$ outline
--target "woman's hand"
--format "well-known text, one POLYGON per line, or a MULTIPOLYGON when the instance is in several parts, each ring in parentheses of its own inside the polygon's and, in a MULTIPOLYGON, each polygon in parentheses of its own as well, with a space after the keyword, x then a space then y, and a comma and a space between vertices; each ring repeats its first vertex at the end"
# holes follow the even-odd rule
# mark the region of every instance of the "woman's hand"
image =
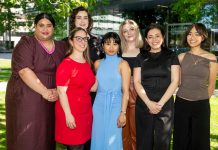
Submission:
POLYGON ((126 124, 126 114, 122 112, 121 112, 119 116, 117 124, 118 128, 124 127, 126 124))
POLYGON ((56 88, 52 89, 50 89, 52 92, 52 96, 51 94, 49 98, 48 101, 52 102, 56 102, 54 101, 58 100, 58 93, 56 88))
POLYGON ((149 101, 147 104, 148 109, 149 107, 149 112, 152 114, 157 114, 161 111, 162 107, 162 105, 160 105, 156 102, 152 101, 149 101))
POLYGON ((58 94, 56 89, 46 89, 42 94, 42 96, 43 98, 49 100, 47 101, 53 102, 57 100, 58 98, 58 94))
POLYGON ((72 129, 76 128, 76 125, 74 116, 70 113, 71 114, 67 114, 66 117, 66 126, 71 129, 72 129))

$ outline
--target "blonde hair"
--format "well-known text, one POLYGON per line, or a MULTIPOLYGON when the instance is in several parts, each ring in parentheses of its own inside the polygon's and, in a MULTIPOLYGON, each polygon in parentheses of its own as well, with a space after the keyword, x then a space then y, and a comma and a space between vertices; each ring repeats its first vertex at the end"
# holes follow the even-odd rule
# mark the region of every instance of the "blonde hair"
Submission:
POLYGON ((121 48, 124 53, 127 48, 127 44, 125 39, 123 35, 123 30, 122 30, 124 25, 127 24, 129 24, 133 26, 134 28, 135 30, 136 28, 136 48, 142 48, 144 44, 139 28, 137 24, 134 20, 128 19, 123 22, 121 24, 119 28, 119 33, 121 40, 121 48))

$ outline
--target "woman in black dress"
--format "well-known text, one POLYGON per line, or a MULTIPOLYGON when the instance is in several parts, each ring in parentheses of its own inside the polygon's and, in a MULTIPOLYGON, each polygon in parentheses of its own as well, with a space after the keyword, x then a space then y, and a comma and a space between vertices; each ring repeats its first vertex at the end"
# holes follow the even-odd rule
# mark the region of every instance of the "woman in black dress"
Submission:
POLYGON ((88 45, 89 43, 89 49, 90 59, 92 60, 93 64, 96 60, 104 58, 103 57, 103 51, 101 47, 100 40, 97 36, 91 34, 91 32, 93 25, 93 21, 91 15, 87 9, 82 6, 80 6, 74 9, 73 10, 70 16, 70 23, 69 21, 70 32, 76 27, 80 27, 86 30, 89 36, 88 45))
POLYGON ((136 102, 136 150, 170 150, 170 141, 172 129, 173 119, 173 106, 174 108, 173 94, 178 86, 179 80, 179 62, 177 57, 172 51, 168 50, 165 44, 164 39, 164 32, 161 26, 155 24, 151 24, 145 31, 145 38, 146 50, 142 51, 137 57, 134 70, 134 82, 135 88, 138 94, 136 102))

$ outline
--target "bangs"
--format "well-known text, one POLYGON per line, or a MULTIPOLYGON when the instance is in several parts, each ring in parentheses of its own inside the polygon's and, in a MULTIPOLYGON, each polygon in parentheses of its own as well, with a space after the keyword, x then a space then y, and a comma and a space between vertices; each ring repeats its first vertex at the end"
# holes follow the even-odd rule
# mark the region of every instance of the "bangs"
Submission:
POLYGON ((121 40, 120 42, 120 38, 118 34, 114 32, 110 32, 106 33, 103 37, 102 42, 102 44, 106 43, 111 42, 112 39, 115 43, 120 44, 121 40))

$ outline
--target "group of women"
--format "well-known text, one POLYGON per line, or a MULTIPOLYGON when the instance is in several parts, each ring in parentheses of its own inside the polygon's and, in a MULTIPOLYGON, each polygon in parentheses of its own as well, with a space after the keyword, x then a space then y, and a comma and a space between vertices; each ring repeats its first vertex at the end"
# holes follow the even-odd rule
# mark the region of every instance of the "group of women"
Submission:
POLYGON ((127 19, 120 25, 119 34, 110 31, 104 35, 101 44, 102 50, 96 43, 96 38, 90 34, 92 26, 92 18, 85 7, 79 7, 73 10, 70 23, 71 29, 68 40, 56 41, 52 39, 55 23, 53 18, 47 13, 36 15, 34 36, 23 36, 13 51, 12 60, 12 74, 7 86, 6 99, 6 114, 7 148, 11 150, 55 150, 55 142, 65 144, 68 150, 78 150, 89 149, 87 142, 91 139, 91 150, 163 150, 169 150, 172 131, 174 125, 173 140, 173 150, 210 150, 210 113, 209 100, 215 87, 217 68, 216 57, 205 50, 208 36, 204 25, 197 23, 189 27, 186 33, 184 43, 191 49, 187 52, 177 55, 167 48, 165 41, 165 33, 161 26, 154 24, 149 25, 145 31, 145 38, 143 41, 137 22, 127 19), (173 95, 179 86, 174 107, 173 95), (96 96, 90 96, 91 91, 96 92, 96 96), (93 106, 91 100, 95 99, 93 106))

